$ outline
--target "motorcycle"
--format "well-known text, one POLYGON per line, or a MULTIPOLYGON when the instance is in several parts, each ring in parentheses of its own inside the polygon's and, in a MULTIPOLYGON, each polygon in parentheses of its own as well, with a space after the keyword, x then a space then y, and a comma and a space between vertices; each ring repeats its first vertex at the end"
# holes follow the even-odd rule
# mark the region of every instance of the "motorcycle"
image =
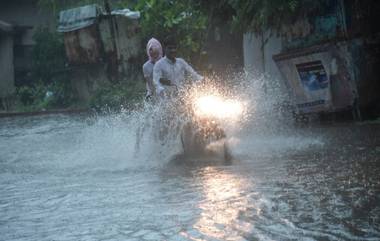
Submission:
POLYGON ((180 129, 180 137, 184 156, 189 157, 196 157, 215 154, 221 155, 225 163, 230 163, 233 158, 228 144, 225 130, 222 127, 221 122, 233 118, 239 118, 243 111, 243 105, 238 101, 225 98, 214 91, 201 90, 196 86, 191 89, 186 89, 186 92, 191 94, 177 95, 180 91, 177 86, 173 85, 170 80, 160 79, 160 83, 164 86, 173 88, 174 90, 168 91, 167 98, 176 98, 175 102, 180 109, 179 111, 185 115, 185 121, 180 129), (179 96, 186 96, 180 99, 179 96))

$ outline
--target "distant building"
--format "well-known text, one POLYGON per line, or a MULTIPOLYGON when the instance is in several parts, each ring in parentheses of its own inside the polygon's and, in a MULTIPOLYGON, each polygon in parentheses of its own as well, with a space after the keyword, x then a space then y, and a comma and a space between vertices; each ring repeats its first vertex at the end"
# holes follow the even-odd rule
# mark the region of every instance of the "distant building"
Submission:
POLYGON ((8 103, 5 99, 12 95, 14 91, 14 76, 13 53, 13 37, 12 35, 13 31, 13 27, 8 23, 0 21, 0 99, 4 109, 8 109, 8 103))
POLYGON ((380 29, 377 23, 378 13, 380 9, 380 2, 373 0, 368 1, 344 0, 330 0, 327 7, 318 13, 311 16, 301 17, 290 26, 284 26, 280 31, 272 32, 268 31, 262 34, 246 33, 243 40, 244 50, 244 62, 246 70, 253 72, 266 73, 283 83, 283 89, 288 91, 294 99, 295 105, 299 113, 309 113, 332 112, 349 109, 371 112, 375 109, 380 110, 380 85, 378 79, 380 72, 380 29))
POLYGON ((33 37, 34 32, 40 27, 48 27, 53 30, 54 20, 53 14, 40 9, 37 4, 38 0, 2 0, 0 3, 0 103, 0 109, 7 109, 9 104, 9 99, 14 93, 16 84, 22 82, 28 81, 28 76, 31 66, 31 51, 34 44, 33 37))

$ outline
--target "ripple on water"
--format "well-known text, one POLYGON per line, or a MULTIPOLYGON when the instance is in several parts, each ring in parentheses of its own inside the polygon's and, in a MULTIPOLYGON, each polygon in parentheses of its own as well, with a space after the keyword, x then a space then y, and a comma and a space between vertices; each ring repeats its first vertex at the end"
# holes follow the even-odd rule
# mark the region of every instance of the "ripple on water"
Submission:
POLYGON ((170 162, 168 156, 156 154, 152 151, 156 143, 149 143, 149 135, 145 135, 140 155, 134 156, 135 130, 131 124, 125 124, 123 118, 101 117, 90 122, 85 119, 72 119, 60 116, 28 120, 24 119, 6 120, 0 131, 0 211, 0 240, 300 240, 378 240, 380 236, 380 207, 379 154, 373 146, 380 146, 376 139, 370 140, 364 138, 370 132, 379 132, 377 127, 355 126, 320 128, 279 132, 275 135, 253 130, 237 134, 231 149, 238 158, 229 167, 211 162, 206 165, 177 165, 170 162), (362 131, 349 131, 358 127, 362 131))

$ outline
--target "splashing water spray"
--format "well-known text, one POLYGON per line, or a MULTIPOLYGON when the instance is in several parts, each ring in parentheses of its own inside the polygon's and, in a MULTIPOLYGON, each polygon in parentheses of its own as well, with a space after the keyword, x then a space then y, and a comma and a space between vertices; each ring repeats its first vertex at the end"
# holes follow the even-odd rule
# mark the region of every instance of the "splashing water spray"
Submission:
MULTIPOLYGON (((222 81, 216 77, 208 78, 200 84, 192 85, 179 89, 177 93, 161 100, 144 103, 141 107, 130 110, 125 109, 118 113, 110 113, 95 117, 94 123, 87 133, 86 149, 92 148, 96 154, 101 152, 105 157, 127 160, 122 165, 142 166, 147 165, 161 165, 166 163, 178 154, 184 153, 184 141, 184 131, 189 123, 198 122, 197 128, 214 125, 224 132, 223 143, 227 143, 233 156, 249 150, 256 153, 268 148, 274 145, 279 148, 278 143, 289 143, 287 135, 292 128, 292 122, 291 111, 284 105, 289 99, 279 82, 262 75, 254 75, 243 73, 235 74, 222 81)), ((201 145, 211 150, 220 147, 220 138, 215 138, 215 141, 210 140, 206 143, 200 141, 201 145)), ((207 135, 202 130, 198 130, 203 135, 207 135)), ((308 143, 302 139, 301 143, 308 143)), ((297 142, 297 138, 291 140, 297 142)))

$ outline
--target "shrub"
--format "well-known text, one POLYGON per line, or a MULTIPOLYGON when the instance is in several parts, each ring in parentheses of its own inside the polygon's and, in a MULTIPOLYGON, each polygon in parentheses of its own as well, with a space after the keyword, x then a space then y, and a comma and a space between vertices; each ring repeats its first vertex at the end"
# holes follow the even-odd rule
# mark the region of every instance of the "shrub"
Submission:
POLYGON ((114 84, 107 82, 94 94, 90 101, 90 107, 91 107, 97 110, 101 110, 106 107, 112 110, 117 111, 124 107, 128 108, 132 108, 138 103, 142 101, 145 95, 145 86, 143 81, 125 81, 114 84))

